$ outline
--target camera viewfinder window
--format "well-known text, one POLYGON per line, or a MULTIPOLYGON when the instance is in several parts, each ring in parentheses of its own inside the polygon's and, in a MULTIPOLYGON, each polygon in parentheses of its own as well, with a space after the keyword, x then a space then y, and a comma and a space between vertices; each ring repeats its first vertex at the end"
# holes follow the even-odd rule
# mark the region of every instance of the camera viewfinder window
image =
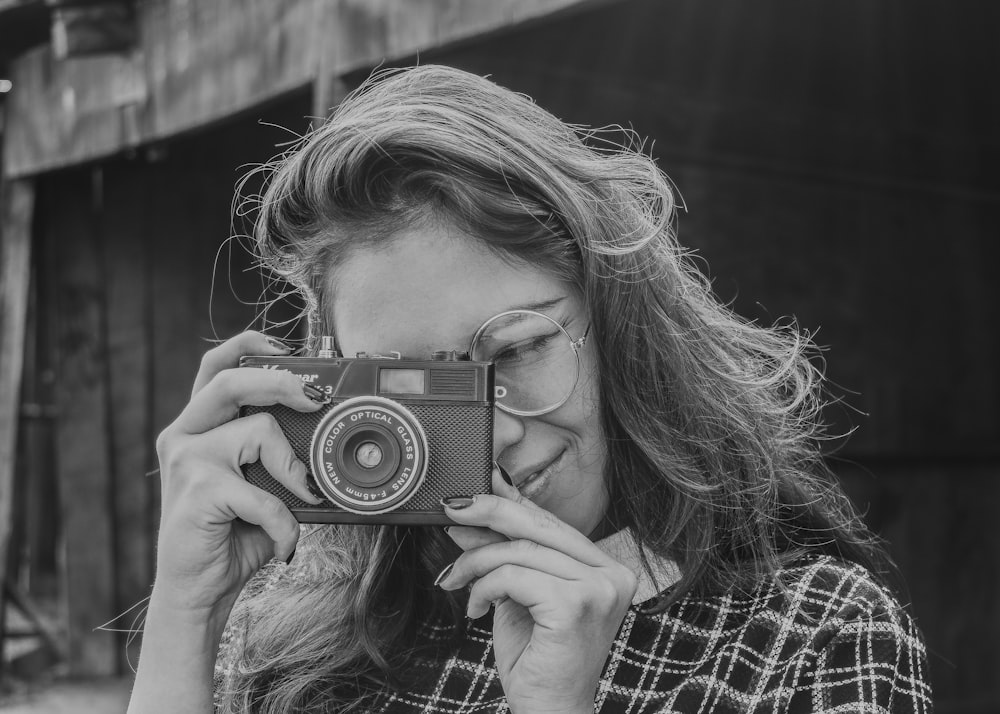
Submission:
POLYGON ((379 392, 385 394, 411 394, 415 395, 424 394, 425 390, 425 375, 424 370, 416 369, 398 369, 382 368, 379 373, 379 392))

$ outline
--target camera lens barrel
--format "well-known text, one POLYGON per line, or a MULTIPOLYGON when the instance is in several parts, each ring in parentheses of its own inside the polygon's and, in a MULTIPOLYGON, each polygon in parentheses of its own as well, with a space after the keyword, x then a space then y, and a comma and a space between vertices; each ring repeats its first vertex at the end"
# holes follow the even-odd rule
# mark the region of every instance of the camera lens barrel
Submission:
POLYGON ((360 514, 386 513, 404 505, 420 487, 426 475, 428 450, 426 436, 420 423, 406 407, 392 400, 375 396, 363 396, 349 399, 331 408, 318 424, 314 433, 310 451, 312 470, 316 483, 331 502, 348 511, 360 514))

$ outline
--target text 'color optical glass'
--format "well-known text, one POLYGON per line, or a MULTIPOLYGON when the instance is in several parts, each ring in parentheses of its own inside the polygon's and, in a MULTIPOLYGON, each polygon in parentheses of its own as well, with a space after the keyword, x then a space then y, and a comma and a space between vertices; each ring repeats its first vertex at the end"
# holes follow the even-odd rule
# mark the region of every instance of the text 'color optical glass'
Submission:
POLYGON ((496 406, 508 413, 520 416, 537 416, 556 410, 568 400, 576 386, 580 373, 579 351, 585 343, 590 329, 589 325, 581 337, 574 340, 559 322, 545 314, 530 310, 511 310, 494 315, 478 329, 472 339, 469 351, 472 361, 494 362, 496 406))

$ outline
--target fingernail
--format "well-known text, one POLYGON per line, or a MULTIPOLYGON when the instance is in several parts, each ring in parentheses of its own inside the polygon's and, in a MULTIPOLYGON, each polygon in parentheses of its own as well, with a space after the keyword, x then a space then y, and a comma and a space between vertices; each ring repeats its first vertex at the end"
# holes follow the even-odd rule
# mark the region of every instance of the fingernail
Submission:
POLYGON ((475 496, 454 496, 442 498, 440 501, 441 505, 452 510, 459 510, 467 508, 475 503, 475 496))
POLYGON ((494 462, 494 463, 500 474, 503 480, 509 485, 513 485, 512 479, 508 473, 498 462, 494 462))
POLYGON ((296 551, 297 550, 293 548, 292 552, 289 554, 285 561, 286 565, 290 564, 292 561, 295 555, 296 551))
POLYGON ((438 575, 434 582, 434 586, 439 586, 448 576, 452 570, 454 562, 447 565, 438 575))
POLYGON ((265 338, 267 342, 273 349, 279 350, 287 354, 291 352, 293 348, 278 340, 269 336, 265 338))
POLYGON ((320 499, 321 497, 314 494, 306 466, 300 460, 296 459, 293 463, 291 469, 291 477, 303 485, 311 496, 303 498, 308 502, 312 499, 320 499))
POLYGON ((307 488, 312 495, 316 498, 320 500, 325 500, 325 496, 319 489, 311 480, 307 479, 306 484, 307 488))
POLYGON ((324 404, 329 403, 331 399, 331 396, 322 390, 310 384, 303 384, 303 390, 306 396, 311 400, 317 403, 324 404))

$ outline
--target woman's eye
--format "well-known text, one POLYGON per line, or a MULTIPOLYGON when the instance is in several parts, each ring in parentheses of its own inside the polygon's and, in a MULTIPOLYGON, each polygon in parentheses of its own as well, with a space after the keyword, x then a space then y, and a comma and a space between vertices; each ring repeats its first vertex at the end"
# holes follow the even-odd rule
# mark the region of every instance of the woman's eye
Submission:
POLYGON ((505 346, 495 353, 492 361, 508 363, 531 359, 542 353, 553 341, 559 333, 551 333, 540 335, 505 346))

